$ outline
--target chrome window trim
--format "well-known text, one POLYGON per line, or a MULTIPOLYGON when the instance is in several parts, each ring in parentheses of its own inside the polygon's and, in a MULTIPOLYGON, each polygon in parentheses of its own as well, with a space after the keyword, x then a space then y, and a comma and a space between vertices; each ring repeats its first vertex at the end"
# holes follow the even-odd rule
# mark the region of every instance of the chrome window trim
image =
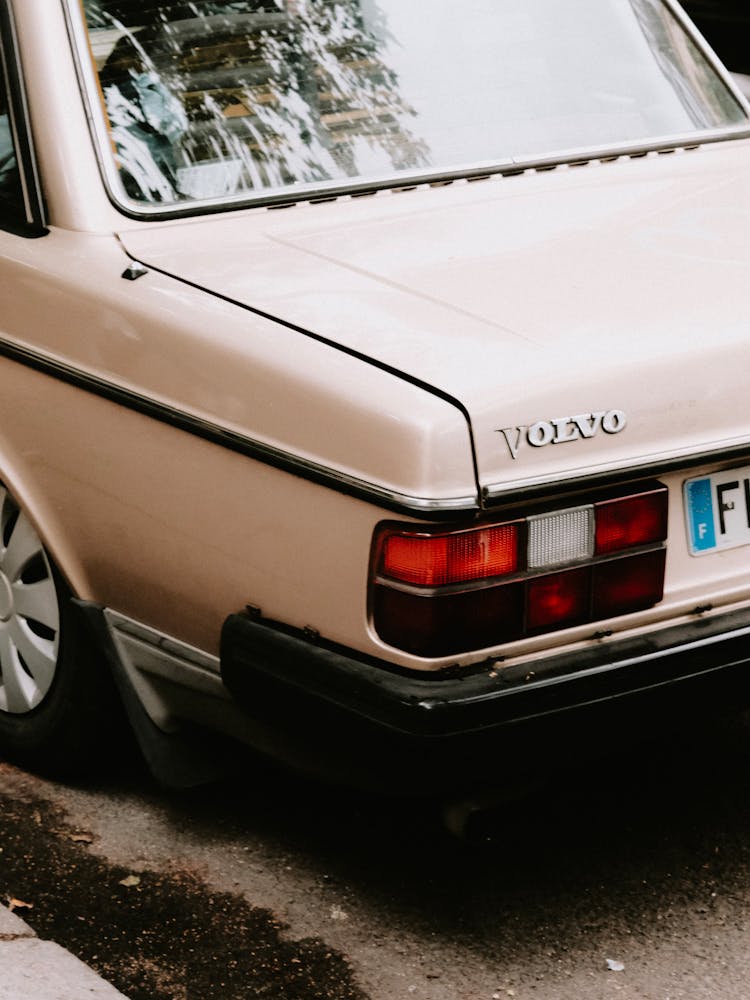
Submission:
POLYGON ((409 516, 432 518, 474 513, 480 509, 476 495, 444 498, 415 496, 406 494, 304 458, 284 449, 236 432, 186 411, 125 388, 115 382, 71 365, 17 342, 0 337, 0 356, 139 413, 270 466, 392 511, 409 516))
POLYGON ((652 140, 628 142, 612 146, 584 147, 540 157, 514 158, 469 164, 449 170, 415 171, 344 184, 339 180, 318 184, 299 185, 283 192, 181 202, 166 206, 162 204, 139 204, 128 199, 122 187, 114 157, 104 152, 110 149, 110 138, 94 68, 82 55, 90 51, 88 36, 79 0, 61 0, 96 157, 108 198, 116 209, 128 218, 144 221, 158 221, 240 209, 283 207, 297 203, 359 196, 380 191, 396 191, 429 185, 437 185, 495 175, 509 175, 596 160, 607 160, 653 152, 667 151, 736 139, 750 138, 750 104, 696 27, 674 0, 662 0, 724 83, 748 119, 743 125, 658 137, 652 140))
MULTIPOLYGON (((19 234, 27 236, 40 236, 46 234, 46 215, 34 144, 29 108, 23 78, 12 0, 0 0, 0 67, 7 90, 10 122, 19 170, 26 221, 29 231, 19 234)), ((0 228, 13 231, 13 227, 0 224, 0 228)))

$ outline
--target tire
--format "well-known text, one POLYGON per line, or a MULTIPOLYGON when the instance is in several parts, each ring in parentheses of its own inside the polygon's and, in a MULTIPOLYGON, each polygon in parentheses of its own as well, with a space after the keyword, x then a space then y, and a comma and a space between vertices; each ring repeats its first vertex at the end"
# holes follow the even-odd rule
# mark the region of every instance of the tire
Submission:
POLYGON ((85 624, 71 598, 70 591, 53 565, 36 530, 7 489, 0 485, 0 748, 18 762, 54 776, 66 776, 88 769, 101 760, 100 745, 116 705, 111 679, 103 663, 97 665, 85 624))

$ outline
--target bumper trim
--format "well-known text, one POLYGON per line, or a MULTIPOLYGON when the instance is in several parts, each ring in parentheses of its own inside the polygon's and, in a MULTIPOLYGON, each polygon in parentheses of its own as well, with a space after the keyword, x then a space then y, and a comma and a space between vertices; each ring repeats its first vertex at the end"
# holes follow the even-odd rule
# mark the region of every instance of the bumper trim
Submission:
POLYGON ((222 632, 221 669, 223 681, 236 699, 253 712, 310 731, 338 724, 429 742, 498 731, 516 724, 667 689, 676 709, 679 702, 678 690, 723 673, 750 685, 750 608, 709 618, 700 618, 636 638, 593 643, 589 648, 507 668, 492 662, 468 674, 446 676, 445 672, 427 677, 318 643, 278 625, 241 614, 228 617, 222 632))

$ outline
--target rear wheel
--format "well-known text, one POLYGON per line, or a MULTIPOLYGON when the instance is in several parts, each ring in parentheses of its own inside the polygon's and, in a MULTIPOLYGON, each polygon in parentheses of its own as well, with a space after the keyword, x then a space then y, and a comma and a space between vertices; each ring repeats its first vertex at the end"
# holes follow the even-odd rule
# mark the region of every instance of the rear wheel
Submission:
POLYGON ((0 744, 10 755, 34 767, 60 774, 85 766, 96 757, 94 745, 105 730, 107 713, 114 704, 107 670, 96 668, 88 637, 66 586, 56 571, 35 528, 9 492, 0 485, 0 744))

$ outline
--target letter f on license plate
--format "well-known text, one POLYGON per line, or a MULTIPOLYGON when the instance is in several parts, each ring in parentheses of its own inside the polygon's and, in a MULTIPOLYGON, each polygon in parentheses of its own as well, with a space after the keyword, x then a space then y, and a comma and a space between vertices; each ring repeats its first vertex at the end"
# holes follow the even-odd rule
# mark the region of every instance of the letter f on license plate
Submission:
POLYGON ((744 467, 686 481, 684 485, 685 510, 691 554, 698 555, 750 544, 750 467, 744 467))

